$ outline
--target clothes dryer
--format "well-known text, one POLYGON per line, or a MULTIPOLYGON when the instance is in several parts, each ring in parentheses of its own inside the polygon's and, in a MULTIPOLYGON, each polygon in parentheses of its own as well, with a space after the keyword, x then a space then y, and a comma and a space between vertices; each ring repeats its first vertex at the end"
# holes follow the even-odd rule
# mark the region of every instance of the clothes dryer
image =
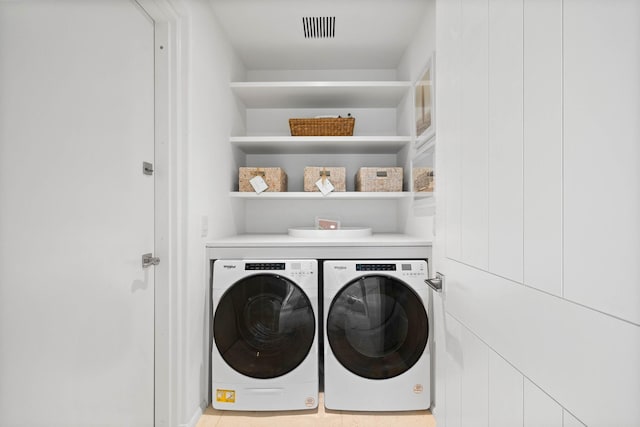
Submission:
POLYGON ((214 408, 225 410, 298 410, 316 408, 318 399, 318 345, 317 341, 318 277, 318 265, 316 260, 216 260, 213 267, 212 290, 213 329, 212 364, 212 404, 214 408))
POLYGON ((336 410, 373 411, 395 411, 428 409, 430 405, 430 324, 427 311, 430 296, 428 288, 424 280, 428 278, 428 266, 425 260, 393 261, 325 261, 323 271, 324 305, 324 400, 326 408, 336 410))

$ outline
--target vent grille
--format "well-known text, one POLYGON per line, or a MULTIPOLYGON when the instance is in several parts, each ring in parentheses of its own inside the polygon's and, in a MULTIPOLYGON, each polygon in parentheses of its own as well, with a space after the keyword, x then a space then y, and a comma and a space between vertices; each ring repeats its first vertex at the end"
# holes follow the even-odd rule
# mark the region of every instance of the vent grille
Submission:
POLYGON ((303 22, 304 38, 335 38, 335 17, 303 17, 302 20, 303 22))

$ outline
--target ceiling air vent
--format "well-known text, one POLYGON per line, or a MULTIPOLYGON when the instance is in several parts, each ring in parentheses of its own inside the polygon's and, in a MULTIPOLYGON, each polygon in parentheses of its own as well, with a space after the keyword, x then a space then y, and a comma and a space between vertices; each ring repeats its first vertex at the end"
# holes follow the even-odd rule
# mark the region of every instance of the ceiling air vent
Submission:
POLYGON ((334 38, 335 34, 335 17, 303 17, 302 20, 303 22, 304 38, 334 38))

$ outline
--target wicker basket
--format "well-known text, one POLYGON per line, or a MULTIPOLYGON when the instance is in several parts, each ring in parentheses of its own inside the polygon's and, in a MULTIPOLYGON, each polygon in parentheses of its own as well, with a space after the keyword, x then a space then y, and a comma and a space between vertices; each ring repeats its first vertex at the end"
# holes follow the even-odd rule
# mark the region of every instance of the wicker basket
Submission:
POLYGON ((304 172, 304 192, 316 192, 321 190, 314 184, 322 177, 324 171, 324 173, 334 187, 334 191, 341 192, 346 191, 346 168, 342 167, 305 167, 304 172))
POLYGON ((413 192, 434 192, 434 173, 432 168, 428 167, 417 167, 413 169, 413 192))
POLYGON ((403 168, 399 167, 386 167, 381 168, 373 167, 361 167, 355 177, 356 185, 356 191, 369 192, 401 192, 403 185, 403 168))
POLYGON ((355 122, 355 118, 351 117, 345 118, 293 118, 289 119, 290 130, 292 136, 352 136, 355 122))
POLYGON ((239 192, 254 192, 254 189, 249 181, 257 175, 261 175, 266 183, 268 187, 265 191, 270 192, 287 192, 287 176, 282 168, 274 167, 261 168, 253 167, 239 167, 239 192))

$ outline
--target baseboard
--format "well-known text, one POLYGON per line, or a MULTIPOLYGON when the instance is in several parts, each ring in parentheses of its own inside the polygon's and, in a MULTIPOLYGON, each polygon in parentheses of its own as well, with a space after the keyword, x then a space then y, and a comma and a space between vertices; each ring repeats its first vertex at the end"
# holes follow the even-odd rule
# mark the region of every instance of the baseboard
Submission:
POLYGON ((206 407, 206 405, 203 401, 200 406, 201 407, 196 408, 196 409, 188 423, 184 424, 182 424, 178 427, 195 427, 203 414, 206 407))

